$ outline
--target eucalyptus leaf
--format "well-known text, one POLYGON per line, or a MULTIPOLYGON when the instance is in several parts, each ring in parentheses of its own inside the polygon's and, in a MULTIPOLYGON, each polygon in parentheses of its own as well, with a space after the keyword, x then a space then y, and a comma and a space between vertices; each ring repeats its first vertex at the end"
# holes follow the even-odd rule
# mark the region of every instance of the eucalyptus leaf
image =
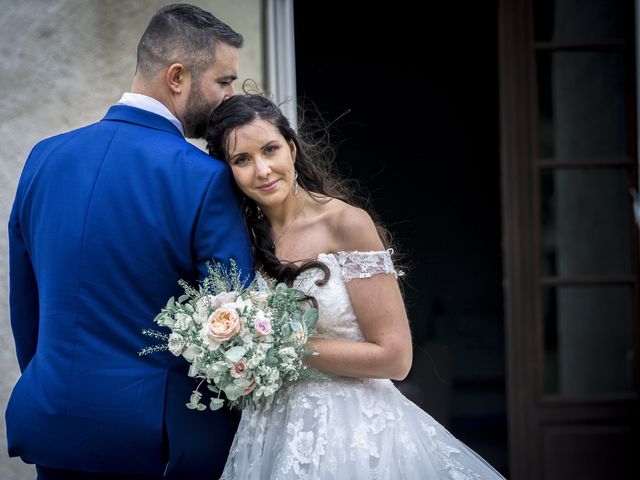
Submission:
POLYGON ((313 308, 308 310, 304 313, 304 314, 302 318, 304 323, 307 327, 308 328, 312 328, 310 327, 314 326, 318 319, 318 313, 317 309, 313 308))
POLYGON ((224 404, 224 400, 220 398, 211 398, 211 399, 209 407, 212 411, 215 411, 221 408, 224 404))
POLYGON ((239 379, 235 379, 233 383, 237 385, 239 387, 245 388, 250 386, 251 384, 252 383, 248 380, 244 378, 237 378, 239 379))
POLYGON ((230 348, 225 354, 225 358, 234 363, 234 364, 241 360, 243 356, 246 352, 245 348, 241 346, 237 346, 230 348))
POLYGON ((302 324, 298 322, 293 321, 289 323, 290 329, 291 327, 292 334, 295 334, 300 335, 300 333, 305 331, 304 330, 302 324))
POLYGON ((224 392, 226 396, 230 401, 234 401, 238 399, 242 394, 243 392, 243 388, 232 383, 224 387, 224 392))

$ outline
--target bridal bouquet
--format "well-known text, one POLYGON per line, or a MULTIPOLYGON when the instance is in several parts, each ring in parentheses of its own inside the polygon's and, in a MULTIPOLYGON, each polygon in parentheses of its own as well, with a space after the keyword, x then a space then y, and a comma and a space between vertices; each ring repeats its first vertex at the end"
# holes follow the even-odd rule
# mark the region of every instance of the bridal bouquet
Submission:
POLYGON ((144 330, 143 334, 163 341, 162 343, 142 350, 139 355, 166 350, 190 363, 189 376, 200 380, 187 405, 189 409, 205 410, 200 389, 204 383, 212 393, 209 403, 210 410, 217 410, 225 404, 242 408, 259 401, 271 403, 274 393, 285 383, 313 376, 313 372, 302 363, 303 357, 314 354, 304 347, 311 329, 317 319, 317 310, 304 303, 305 293, 282 284, 269 284, 267 291, 258 291, 253 283, 249 288, 245 288, 235 265, 232 261, 229 270, 218 264, 208 264, 208 274, 197 290, 184 281, 179 282, 185 293, 176 300, 172 296, 153 322, 170 329, 169 335, 153 330, 144 330))

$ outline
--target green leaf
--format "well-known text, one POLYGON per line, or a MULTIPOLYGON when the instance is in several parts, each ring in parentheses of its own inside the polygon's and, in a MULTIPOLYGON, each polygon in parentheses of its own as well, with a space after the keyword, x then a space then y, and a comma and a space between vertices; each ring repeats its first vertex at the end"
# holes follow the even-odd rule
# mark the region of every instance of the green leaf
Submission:
POLYGON ((308 310, 304 313, 304 314, 302 318, 304 323, 307 327, 307 328, 311 328, 317 321, 318 317, 318 313, 317 309, 313 308, 308 310))
POLYGON ((235 346, 228 350, 225 354, 225 358, 234 363, 236 363, 243 357, 246 352, 245 348, 241 346, 235 346))
POLYGON ((211 399, 209 407, 212 411, 215 411, 221 408, 224 404, 224 400, 220 398, 211 398, 211 399))
POLYGON ((202 411, 206 409, 207 408, 204 404, 200 403, 197 406, 196 404, 196 408, 198 411, 202 411))
POLYGON ((292 333, 299 334, 297 333, 303 331, 303 327, 301 323, 293 321, 289 323, 290 328, 292 332, 292 333))
POLYGON ((245 388, 250 386, 251 384, 252 383, 248 380, 243 378, 237 378, 239 379, 235 379, 233 383, 240 387, 245 388))
POLYGON ((276 365, 280 362, 279 361, 275 356, 271 355, 268 356, 264 358, 266 359, 264 361, 266 365, 276 365))
POLYGON ((292 332, 292 329, 290 325, 288 324, 286 324, 282 326, 281 331, 282 335, 286 337, 290 336, 292 332))
POLYGON ((224 392, 226 396, 230 401, 234 401, 238 399, 242 394, 243 392, 243 388, 231 383, 224 388, 224 392))
POLYGON ((178 302, 181 303, 185 302, 187 300, 190 298, 189 295, 183 294, 178 298, 178 302))

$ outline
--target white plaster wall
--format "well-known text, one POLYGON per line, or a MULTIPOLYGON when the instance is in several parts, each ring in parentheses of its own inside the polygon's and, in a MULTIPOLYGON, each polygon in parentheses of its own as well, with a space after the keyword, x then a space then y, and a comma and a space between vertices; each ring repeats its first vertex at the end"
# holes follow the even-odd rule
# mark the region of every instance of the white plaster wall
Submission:
MULTIPOLYGON (((10 330, 8 310, 7 250, 6 227, 16 185, 24 162, 32 146, 41 139, 97 121, 130 85, 134 71, 137 42, 151 16, 158 6, 172 2, 149 0, 0 0, 0 143, 0 303, 0 414, 0 480, 24 480, 34 478, 34 468, 7 456, 4 417, 5 406, 12 387, 19 374, 10 330)), ((251 78, 263 86, 262 0, 193 0, 192 3, 209 10, 245 36, 246 43, 240 58, 240 79, 251 78)))

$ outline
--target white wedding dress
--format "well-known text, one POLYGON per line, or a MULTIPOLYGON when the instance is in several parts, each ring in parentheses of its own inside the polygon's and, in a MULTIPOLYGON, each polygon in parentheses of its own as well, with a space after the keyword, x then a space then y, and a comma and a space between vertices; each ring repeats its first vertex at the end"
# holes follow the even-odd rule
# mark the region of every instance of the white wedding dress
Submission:
MULTIPOLYGON (((343 479, 350 480, 456 480, 503 479, 501 475, 430 416, 404 396, 390 380, 337 378, 330 381, 297 383, 281 388, 269 408, 253 407, 245 408, 221 480, 343 479)), ((314 283, 324 275, 319 269, 307 270, 293 283, 295 287, 316 298, 318 305, 317 337, 364 340, 349 299, 346 283, 354 278, 365 278, 378 274, 396 274, 391 258, 391 251, 376 252, 343 252, 336 254, 320 254, 318 259, 329 267, 331 275, 327 284, 320 287, 314 283)))

